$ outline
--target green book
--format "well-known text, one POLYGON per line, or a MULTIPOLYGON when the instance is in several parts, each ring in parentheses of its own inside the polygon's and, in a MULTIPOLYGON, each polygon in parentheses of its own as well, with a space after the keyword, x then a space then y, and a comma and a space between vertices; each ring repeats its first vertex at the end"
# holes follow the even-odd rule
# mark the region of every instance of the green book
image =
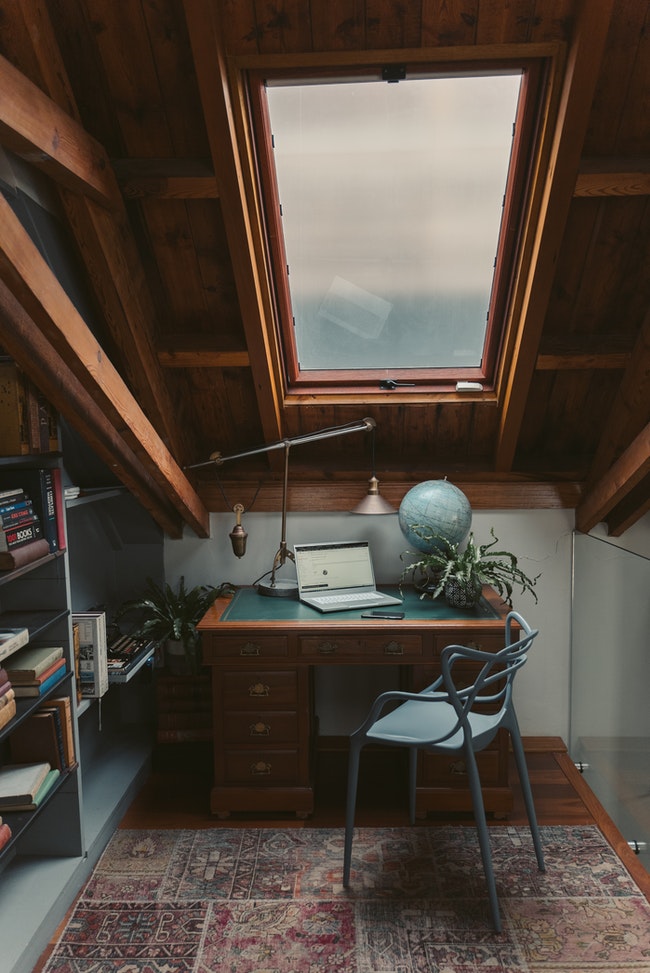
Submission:
POLYGON ((49 771, 31 802, 27 802, 21 805, 11 807, 11 812, 22 811, 27 811, 36 810, 45 799, 51 790, 60 775, 59 769, 54 768, 49 771))
POLYGON ((28 646, 19 650, 13 654, 5 665, 11 683, 31 683, 63 656, 63 646, 28 646))

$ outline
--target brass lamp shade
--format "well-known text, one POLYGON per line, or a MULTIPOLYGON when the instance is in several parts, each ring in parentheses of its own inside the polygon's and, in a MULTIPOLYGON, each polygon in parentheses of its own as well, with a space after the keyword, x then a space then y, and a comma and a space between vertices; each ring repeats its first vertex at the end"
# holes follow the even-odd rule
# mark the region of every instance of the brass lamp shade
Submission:
POLYGON ((376 515, 396 513, 396 509, 379 494, 379 482, 376 476, 373 475, 369 480, 369 485, 367 494, 351 512, 355 514, 370 515, 376 515))

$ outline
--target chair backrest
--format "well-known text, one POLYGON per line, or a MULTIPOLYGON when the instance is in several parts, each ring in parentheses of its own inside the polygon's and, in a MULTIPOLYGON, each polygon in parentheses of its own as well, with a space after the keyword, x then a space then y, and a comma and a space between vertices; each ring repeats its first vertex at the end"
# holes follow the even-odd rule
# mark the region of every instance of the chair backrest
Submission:
POLYGON ((467 718, 470 711, 476 707, 488 708, 491 713, 498 713, 493 722, 495 731, 508 712, 512 704, 512 686, 516 674, 526 661, 528 651, 537 634, 519 613, 512 611, 507 615, 505 626, 505 647, 494 653, 476 648, 459 645, 448 645, 441 652, 441 669, 443 684, 458 717, 458 723, 448 737, 460 727, 467 733, 469 729, 467 718), (469 661, 482 664, 472 685, 462 685, 453 672, 459 663, 469 661), (520 632, 516 641, 512 641, 513 626, 519 625, 520 632))

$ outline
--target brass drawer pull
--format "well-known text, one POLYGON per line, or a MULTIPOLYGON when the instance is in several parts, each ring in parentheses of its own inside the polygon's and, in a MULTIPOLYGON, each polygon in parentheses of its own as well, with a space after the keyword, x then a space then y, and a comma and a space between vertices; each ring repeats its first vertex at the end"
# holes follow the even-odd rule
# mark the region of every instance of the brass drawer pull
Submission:
POLYGON ((384 654, 392 656, 403 655, 404 653, 404 648, 403 644, 395 641, 396 640, 392 640, 384 645, 384 654))
POLYGON ((240 656, 244 657, 248 657, 259 656, 261 653, 261 648, 259 644, 248 641, 242 646, 240 650, 240 656))
POLYGON ((336 652, 338 648, 338 644, 334 642, 323 642, 319 644, 317 650, 319 654, 324 655, 332 655, 336 652))
POLYGON ((270 775, 271 771, 271 764, 261 760, 256 762, 255 762, 250 765, 250 771, 252 776, 266 776, 270 775))
POLYGON ((254 697, 262 697, 269 696, 270 692, 269 686, 259 682, 249 686, 249 696, 254 697))
POLYGON ((250 735, 258 737, 265 736, 269 736, 271 729, 270 725, 260 721, 257 722, 249 726, 250 735))
POLYGON ((458 760, 450 764, 448 770, 451 775, 467 775, 466 765, 464 760, 458 760))

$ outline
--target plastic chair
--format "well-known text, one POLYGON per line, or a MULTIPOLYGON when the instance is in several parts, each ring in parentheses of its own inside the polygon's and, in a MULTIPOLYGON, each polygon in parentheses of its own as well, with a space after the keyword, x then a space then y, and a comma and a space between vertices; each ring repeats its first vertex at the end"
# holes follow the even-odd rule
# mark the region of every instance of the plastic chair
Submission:
POLYGON ((441 652, 441 676, 420 693, 389 691, 377 697, 365 721, 350 737, 343 878, 343 886, 349 886, 360 752, 367 742, 409 748, 409 807, 411 824, 415 823, 417 756, 419 749, 430 753, 462 754, 468 778, 493 924, 497 932, 502 929, 484 804, 475 754, 489 745, 501 727, 509 732, 539 869, 544 872, 545 865, 524 752, 512 697, 513 682, 516 674, 526 661, 526 654, 537 634, 517 612, 511 611, 505 620, 505 647, 496 653, 458 645, 449 645, 441 652), (471 686, 458 685, 453 676, 457 663, 477 663, 481 668, 471 686), (521 627, 519 640, 512 643, 513 622, 521 627), (383 716, 386 707, 396 702, 402 703, 383 716))

